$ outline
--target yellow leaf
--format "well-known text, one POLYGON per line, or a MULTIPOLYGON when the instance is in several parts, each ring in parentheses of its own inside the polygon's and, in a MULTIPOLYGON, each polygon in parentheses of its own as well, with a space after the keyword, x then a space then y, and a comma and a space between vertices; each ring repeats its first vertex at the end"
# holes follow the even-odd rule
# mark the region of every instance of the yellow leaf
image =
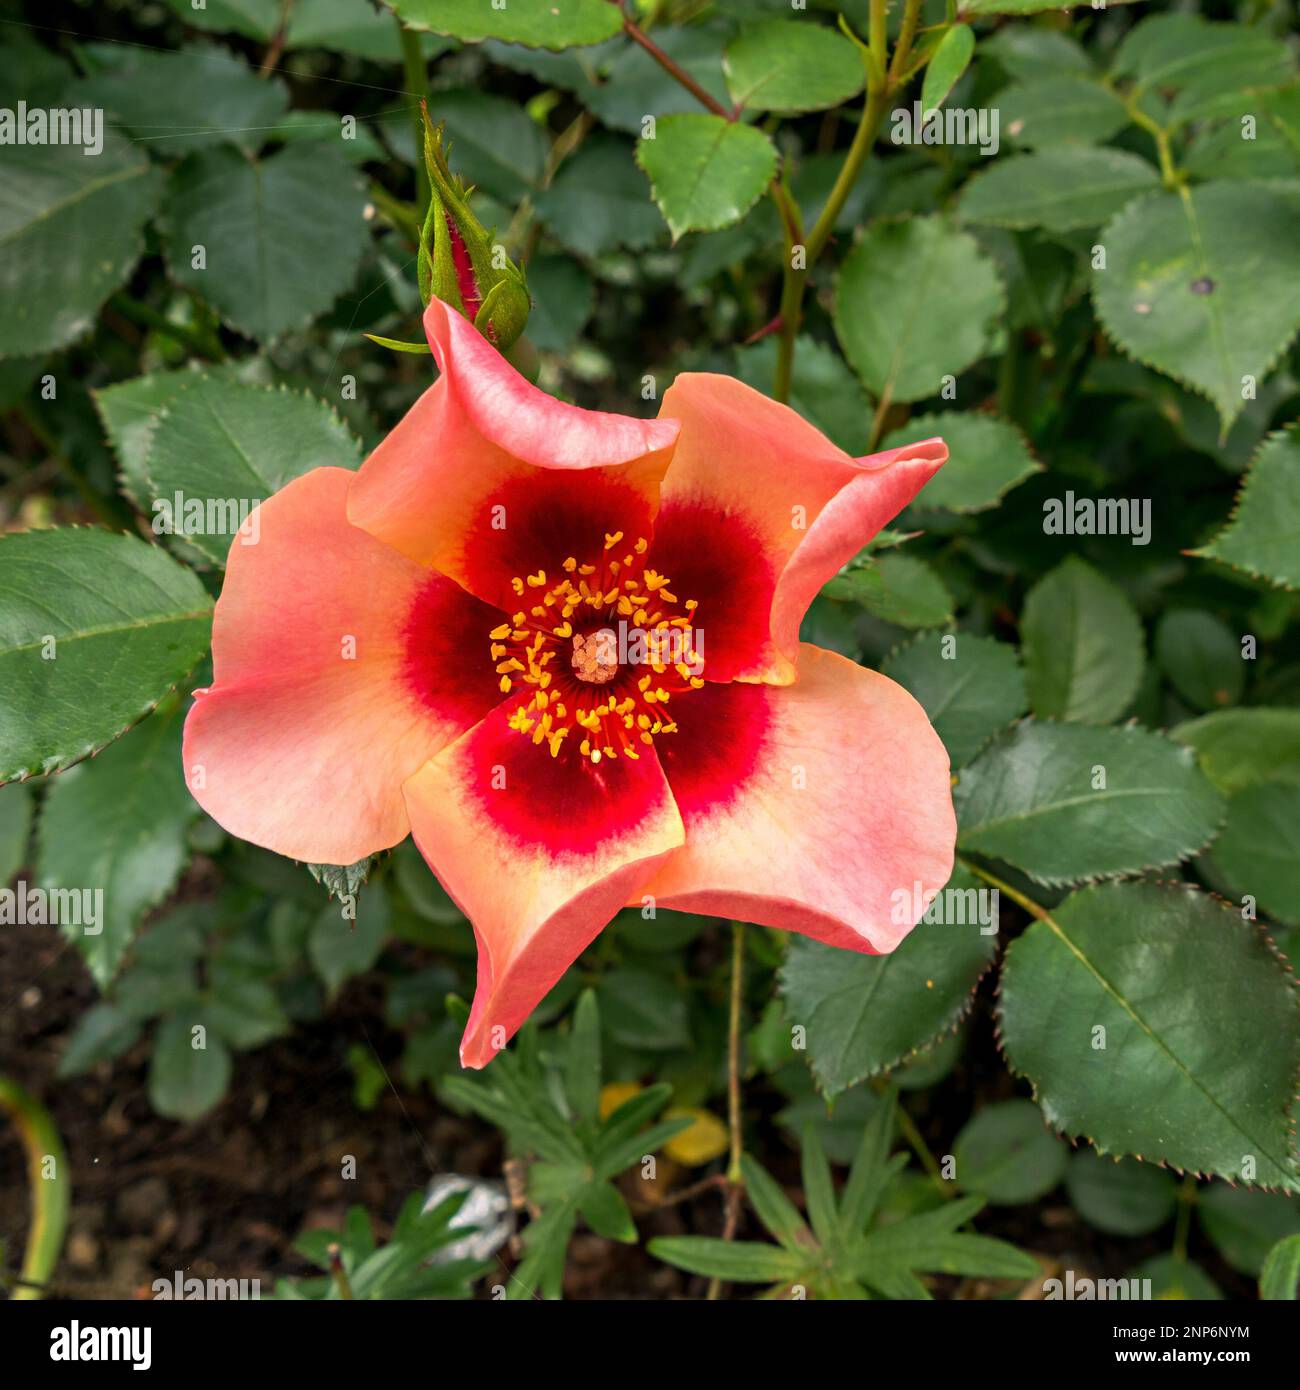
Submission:
POLYGON ((728 1149, 728 1132, 725 1125, 709 1111, 699 1108, 669 1110, 663 1118, 692 1117, 692 1125, 665 1143, 664 1151, 672 1159, 688 1166, 701 1166, 722 1155, 728 1149))
POLYGON ((601 1120, 606 1119, 622 1105, 636 1095, 643 1089, 640 1083, 633 1081, 627 1082, 614 1082, 606 1084, 600 1092, 599 1111, 601 1120))

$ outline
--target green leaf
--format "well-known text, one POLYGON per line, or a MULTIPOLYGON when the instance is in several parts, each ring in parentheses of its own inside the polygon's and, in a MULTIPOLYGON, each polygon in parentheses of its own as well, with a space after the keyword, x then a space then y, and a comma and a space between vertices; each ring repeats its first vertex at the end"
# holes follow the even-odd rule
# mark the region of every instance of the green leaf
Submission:
POLYGON ((624 1243, 636 1243, 637 1230, 626 1202, 616 1187, 607 1182, 591 1183, 578 1198, 578 1209, 583 1218, 597 1235, 624 1243))
POLYGON ((255 507, 296 477, 323 465, 355 470, 361 463, 361 447, 344 422, 324 403, 308 395, 214 378, 200 377, 186 384, 160 411, 149 445, 146 466, 155 532, 180 534, 218 566, 223 568, 232 544, 255 544, 260 533, 255 507))
POLYGON ((806 1223, 797 1208, 769 1172, 750 1154, 742 1154, 741 1163, 747 1196, 764 1227, 786 1250, 796 1253, 809 1249, 812 1243, 806 1223))
POLYGON ((427 342, 409 342, 388 338, 380 335, 365 333, 365 337, 378 345, 400 353, 415 355, 431 355, 432 350, 427 342))
POLYGON ((574 1012, 569 1042, 566 1076, 566 1091, 570 1107, 579 1122, 592 1125, 598 1121, 601 1072, 600 1019, 595 992, 587 988, 580 996, 574 1012))
POLYGON ((1219 178, 1293 179, 1300 170, 1300 85, 1271 92, 1238 93, 1226 104, 1233 108, 1214 112, 1219 119, 1197 121, 1197 130, 1182 161, 1182 170, 1196 182, 1219 178), (1252 117, 1255 125, 1247 127, 1244 117, 1252 117))
POLYGON ((1232 517, 1221 532, 1194 554, 1219 560, 1267 582, 1288 589, 1300 588, 1300 481, 1300 425, 1293 424, 1269 436, 1261 446, 1242 485, 1232 517))
POLYGON ((59 349, 88 335, 104 299, 126 281, 143 248, 143 227, 155 211, 163 180, 139 148, 110 130, 105 130, 102 152, 91 158, 83 145, 0 145, 0 309, 0 357, 33 356, 59 349))
POLYGON ((621 32, 622 18, 619 7, 604 0, 546 0, 546 4, 512 3, 498 7, 480 0, 390 0, 391 7, 408 28, 424 29, 469 42, 492 39, 555 50, 599 43, 621 32))
POLYGON ((1285 1237, 1272 1247, 1261 1270, 1259 1282, 1259 1296, 1264 1301, 1294 1301, 1300 1288, 1300 1232, 1285 1237))
MULTIPOLYGON (((399 35, 390 10, 382 6, 358 5, 352 0, 296 0, 288 12, 288 25, 285 42, 286 51, 321 49, 391 64, 400 63, 402 57, 399 35)), ((420 49, 427 59, 455 45, 448 40, 421 34, 420 49)), ((279 0, 271 0, 275 10, 273 28, 278 27, 283 13, 279 0)), ((188 9, 193 0, 180 0, 188 9)))
POLYGON ((1113 882, 1081 889, 1010 945, 1005 957, 999 1000, 1001 1039, 1012 1069, 1028 1078, 1051 1124, 1073 1137, 1086 1137, 1100 1152, 1138 1155, 1176 1167, 1275 1187, 1300 1188, 1287 1119, 1300 1052, 1300 1013, 1289 976, 1259 930, 1227 905, 1187 886, 1113 882), (1256 1165, 1253 1178, 1242 1179, 1248 1161, 1256 1165))
POLYGON ((19 782, 0 787, 0 888, 7 884, 27 861, 27 850, 33 814, 33 802, 30 788, 19 782))
POLYGON ((165 159, 222 143, 236 144, 251 155, 274 135, 275 127, 288 110, 289 96, 283 80, 274 76, 262 80, 247 63, 222 48, 208 46, 190 47, 170 52, 133 45, 107 43, 87 45, 80 54, 91 75, 76 87, 76 104, 104 108, 106 123, 131 135, 143 149, 165 159))
POLYGON ((142 1032, 142 1022, 110 1003, 102 1002, 93 1006, 81 1015, 59 1062, 57 1075, 62 1079, 83 1074, 100 1061, 113 1060, 133 1047, 142 1032))
POLYGON ((826 1246, 835 1239, 840 1224, 836 1205, 833 1181, 824 1148, 815 1127, 807 1125, 802 1137, 801 1172, 805 1202, 814 1231, 819 1242, 826 1246))
MULTIPOLYGON (((968 1219, 973 1210, 965 1202, 955 1201, 934 1212, 895 1223, 871 1233, 862 1243, 856 1272, 867 1283, 888 1297, 929 1298, 929 1294, 915 1278, 899 1280, 917 1270, 976 1278, 1005 1278, 1023 1280, 1041 1275, 1041 1268, 1031 1256, 1004 1242, 991 1238, 950 1232, 946 1227, 968 1219)), ((983 1204, 977 1199, 972 1199, 975 1209, 983 1204)))
MULTIPOLYGON (((779 978, 789 1022, 805 1026, 808 1058, 820 1089, 829 1099, 866 1078, 896 1066, 954 1028, 970 1006, 973 991, 996 953, 996 920, 982 921, 980 887, 969 872, 958 866, 946 889, 897 949, 888 955, 857 954, 801 937, 792 938, 779 978)), ((914 889, 910 886, 895 891, 896 911, 914 921, 914 889)))
POLYGON ((946 30, 926 65, 922 87, 921 102, 923 114, 939 107, 968 67, 975 50, 975 39, 973 31, 967 24, 956 24, 946 30))
POLYGON ((1236 703, 1241 697, 1245 683, 1245 671, 1240 642, 1232 630, 1213 614, 1200 610, 1176 609, 1163 614, 1157 625, 1154 640, 1154 654, 1161 669, 1182 698, 1195 708, 1205 710, 1236 703))
POLYGON ((834 30, 811 19, 769 19, 743 29, 727 46, 723 65, 729 90, 737 107, 788 114, 838 107, 863 89, 866 69, 854 45, 834 30))
POLYGON ((178 393, 181 386, 193 376, 187 369, 152 373, 91 390, 91 395, 118 463, 123 489, 142 511, 147 511, 149 487, 145 467, 149 444, 160 408, 178 393))
POLYGON ((167 0, 168 5, 180 19, 195 27, 216 32, 234 32, 265 43, 271 40, 279 26, 282 15, 281 0, 207 0, 202 8, 195 8, 192 0, 167 0))
POLYGON ((884 554, 868 565, 852 567, 826 584, 822 591, 827 597, 855 602, 880 619, 906 628, 928 628, 942 626, 950 622, 953 616, 952 598, 939 576, 924 560, 908 555, 884 554))
POLYGON ((1093 71, 1090 59, 1077 39, 1056 29, 1029 25, 1007 25, 981 39, 981 56, 993 58, 1015 80, 1028 81, 1047 76, 1069 78, 1089 75, 1093 71))
MULTIPOLYGON (((867 453, 872 408, 860 383, 834 348, 810 337, 800 336, 796 341, 789 405, 831 439, 837 446, 856 458, 867 453)), ((754 389, 771 394, 779 343, 775 335, 770 335, 759 342, 737 350, 737 375, 754 389)))
POLYGON ((1055 73, 1049 76, 1037 76, 1006 88, 998 95, 1001 129, 1016 146, 1036 148, 1065 144, 1102 145, 1130 123, 1123 102, 1110 90, 1086 75, 1075 77, 1055 73))
POLYGON ((542 220, 561 243, 582 256, 596 257, 621 246, 638 251, 652 245, 662 234, 663 221, 652 200, 648 182, 634 161, 632 146, 616 136, 596 134, 565 162, 551 185, 533 200, 542 220))
POLYGON ((1285 44, 1265 33, 1240 24, 1212 23, 1191 14, 1162 14, 1149 16, 1131 30, 1112 62, 1111 77, 1133 79, 1129 97, 1140 99, 1172 91, 1177 93, 1168 110, 1168 122, 1175 126, 1206 111, 1207 104, 1224 95, 1235 98, 1240 91, 1283 84, 1292 74, 1294 67, 1285 44))
POLYGON ((647 1247, 650 1254, 676 1267, 695 1274, 735 1282, 766 1283, 784 1285, 794 1282, 809 1263, 809 1259, 778 1247, 756 1242, 732 1242, 708 1237, 686 1236, 671 1236, 652 1239, 647 1247))
POLYGON ((308 147, 327 147, 342 154, 349 162, 358 164, 374 161, 386 161, 390 156, 368 126, 361 124, 344 129, 340 116, 331 111, 296 108, 285 115, 267 135, 271 140, 308 147))
POLYGON ((354 902, 355 920, 345 919, 337 905, 331 904, 322 910, 312 927, 308 940, 308 953, 313 965, 333 996, 346 980, 371 968, 375 963, 389 933, 390 913, 387 894, 381 885, 375 884, 354 902))
POLYGON ((913 401, 940 393, 945 375, 957 375, 987 353, 990 323, 1003 308, 1004 294, 993 265, 970 236, 939 217, 873 222, 846 258, 835 290, 834 329, 847 358, 870 391, 879 398, 885 393, 892 401, 913 401))
POLYGON ((377 856, 372 855, 348 865, 339 865, 308 863, 306 867, 314 880, 325 888, 330 898, 354 897, 366 882, 372 869, 377 861, 377 856))
POLYGON ((151 373, 94 389, 90 393, 119 467, 119 477, 124 491, 142 512, 150 512, 150 488, 146 468, 149 446, 162 409, 177 396, 185 385, 193 383, 199 375, 226 380, 250 380, 261 376, 266 367, 262 358, 213 364, 192 361, 180 369, 151 373))
POLYGON ((566 1252, 576 1221, 576 1203, 565 1201, 549 1208, 529 1224, 524 1236, 527 1252, 507 1284, 507 1300, 514 1301, 531 1298, 535 1290, 540 1289, 543 1299, 558 1299, 561 1295, 566 1252))
POLYGON ((0 589, 6 596, 0 615, 0 685, 6 697, 0 709, 0 782, 59 770, 99 750, 138 720, 194 668, 207 648, 212 604, 198 579, 159 548, 129 536, 89 529, 67 528, 0 537, 0 589))
POLYGON ((1235 1270, 1250 1275, 1259 1275, 1270 1251, 1278 1240, 1300 1233, 1300 1204, 1295 1197, 1283 1194, 1252 1192, 1215 1183, 1198 1193, 1198 1215, 1207 1235, 1223 1257, 1235 1270))
MULTIPOLYGON (((218 961, 211 968, 211 988, 206 998, 205 1009, 213 1028, 235 1049, 247 1049, 261 1046, 272 1039, 290 1032, 292 1025, 280 1003, 273 985, 264 979, 250 978, 246 972, 237 966, 218 961)), ((377 1075, 379 1086, 385 1085, 384 1074, 374 1063, 368 1050, 359 1047, 360 1053, 377 1075)), ((358 1087, 365 1084, 359 1077, 358 1087)))
POLYGON ((0 82, 8 100, 26 99, 29 105, 45 105, 57 100, 72 78, 72 70, 66 58, 35 41, 36 29, 30 29, 26 34, 16 26, 0 51, 0 82))
POLYGON ((199 1022, 176 1014, 163 1021, 156 1032, 148 1082, 149 1097, 154 1110, 167 1118, 186 1122, 198 1119, 218 1104, 228 1089, 232 1070, 230 1053, 222 1039, 210 1030, 197 1035, 191 1031, 199 1022))
POLYGON ((694 1120, 689 1116, 678 1116, 644 1129, 646 1122, 663 1107, 671 1094, 671 1087, 664 1082, 646 1088, 622 1104, 602 1124, 590 1152, 592 1168, 598 1178, 609 1179, 645 1155, 654 1152, 676 1134, 690 1127, 694 1120))
POLYGON ((1041 717, 1100 724, 1110 723, 1126 711, 1137 693, 1145 661, 1142 625, 1132 604, 1122 590, 1083 561, 1072 555, 1035 585, 1027 595, 1021 619, 1021 633, 1031 709, 1041 717))
POLYGON ((651 181, 653 194, 676 241, 686 231, 719 229, 739 221, 765 190, 776 172, 777 152, 768 137, 758 130, 711 114, 680 114, 659 119, 654 139, 642 138, 637 145, 637 161, 651 181))
POLYGON ((192 154, 171 174, 165 204, 164 248, 173 279, 207 299, 233 328, 251 337, 269 341, 299 328, 327 309, 351 285, 368 239, 360 174, 340 152, 293 144, 262 160, 249 160, 227 147, 192 154), (203 247, 205 266, 198 269, 196 247, 203 247))
POLYGON ((889 1158, 896 1106, 896 1093, 892 1085, 877 1101, 864 1126, 840 1200, 840 1222, 842 1231, 851 1237, 865 1231, 873 1220, 892 1177, 889 1158))
POLYGON ((1150 1281, 1150 1298, 1157 1300, 1194 1300, 1201 1301, 1222 1300, 1224 1295, 1211 1278, 1197 1265, 1175 1255, 1159 1255, 1144 1261, 1130 1271, 1130 1277, 1150 1281))
POLYGON ((1295 213, 1283 197, 1261 184, 1233 179, 1150 196, 1125 209, 1109 223, 1099 238, 1107 253, 1106 268, 1093 270, 1093 303, 1107 335, 1127 354, 1209 398, 1217 407, 1224 433, 1244 407, 1247 385, 1262 382, 1300 327, 1300 239, 1294 236, 1295 213))
POLYGON ((63 923, 63 933, 80 951, 101 990, 115 976, 145 911, 161 902, 176 884, 188 854, 185 832, 199 811, 186 786, 181 760, 182 715, 178 702, 171 710, 154 713, 140 728, 93 759, 63 773, 49 786, 39 827, 36 866, 42 888, 83 896, 86 891, 102 890, 101 910, 93 923, 63 923))
POLYGON ((870 1233, 858 1246, 854 1270, 863 1280, 889 1297, 928 1298, 929 1294, 915 1278, 899 1278, 919 1270, 980 1277, 1031 1278, 1040 1271, 1036 1261, 1011 1246, 989 1238, 956 1234, 956 1228, 968 1222, 984 1203, 978 1196, 947 1201, 936 1209, 886 1225, 870 1233))
POLYGON ((1210 853, 1211 861, 1238 898, 1250 895, 1267 914, 1290 926, 1300 925, 1300 782, 1264 781, 1243 788, 1229 796, 1226 822, 1210 853))
POLYGON ((668 1050, 691 1045, 686 998, 671 980, 638 967, 628 966, 614 968, 602 977, 597 987, 602 1024, 608 1036, 623 1046, 637 1049, 668 1050))
POLYGON ((1253 707, 1212 713, 1180 725, 1171 731, 1171 736, 1195 749, 1201 769, 1222 792, 1230 794, 1259 781, 1285 777, 1300 782, 1300 710, 1253 707))
POLYGON ((960 776, 954 794, 960 827, 959 844, 967 851, 1004 859, 1042 883, 1059 884, 1091 877, 1132 873, 1177 862, 1201 849, 1220 825, 1224 802, 1196 766, 1191 751, 1141 727, 1104 728, 1026 721, 998 739, 960 776))
POLYGON ((1077 1212, 1092 1227, 1108 1234, 1130 1237, 1150 1234, 1166 1224, 1173 1215, 1177 1202, 1177 1185, 1170 1173, 1156 1166, 1131 1159, 1115 1161, 1090 1150, 1081 1150, 1071 1155, 1065 1177, 1066 1189, 1077 1212))
POLYGON ((528 337, 541 351, 566 352, 573 346, 590 318, 595 304, 595 289, 591 277, 583 267, 567 255, 541 253, 534 257, 527 266, 528 285, 533 297, 533 309, 528 322, 528 337))
POLYGON ((1027 704, 1025 681, 1014 648, 990 638, 964 633, 930 633, 892 651, 881 665, 881 673, 898 682, 917 699, 946 746, 954 768, 966 765, 992 735, 1026 712, 1027 704))
POLYGON ((955 1177, 963 1190, 983 1196, 992 1204, 1015 1205, 1037 1201, 1057 1186, 1065 1174, 1068 1150, 1046 1125, 1037 1105, 1021 1098, 987 1104, 976 1112, 954 1140, 955 1177))
MULTIPOLYGON (((1060 145, 1000 160, 991 168, 968 182, 958 202, 958 212, 964 221, 1013 229, 1042 228, 1055 233, 1099 226, 1135 199, 1158 186, 1158 171, 1147 161, 1126 151, 1077 145, 1060 145)), ((1102 241, 1111 252, 1109 235, 1102 241)))
POLYGON ((913 505, 920 510, 936 509, 970 514, 995 506, 1007 491, 1043 468, 1031 455, 1025 439, 1015 426, 997 417, 969 412, 944 412, 913 417, 905 426, 892 432, 881 444, 883 451, 939 435, 948 446, 950 458, 933 477, 913 505))

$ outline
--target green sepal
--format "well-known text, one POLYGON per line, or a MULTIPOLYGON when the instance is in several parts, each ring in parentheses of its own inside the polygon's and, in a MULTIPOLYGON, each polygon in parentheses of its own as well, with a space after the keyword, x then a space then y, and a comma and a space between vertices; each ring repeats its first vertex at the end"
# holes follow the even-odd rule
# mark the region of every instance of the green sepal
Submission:
POLYGON ((474 190, 450 170, 444 149, 445 125, 434 125, 424 104, 424 157, 430 189, 430 203, 421 234, 418 261, 418 282, 424 304, 436 297, 473 321, 478 330, 503 352, 523 333, 531 308, 531 299, 523 270, 506 256, 494 233, 486 230, 471 210, 468 201, 474 190), (463 247, 477 295, 475 314, 469 314, 456 266, 454 243, 457 237, 463 247))
POLYGON ((363 336, 380 346, 402 353, 430 355, 432 350, 426 342, 406 342, 366 332, 363 336))

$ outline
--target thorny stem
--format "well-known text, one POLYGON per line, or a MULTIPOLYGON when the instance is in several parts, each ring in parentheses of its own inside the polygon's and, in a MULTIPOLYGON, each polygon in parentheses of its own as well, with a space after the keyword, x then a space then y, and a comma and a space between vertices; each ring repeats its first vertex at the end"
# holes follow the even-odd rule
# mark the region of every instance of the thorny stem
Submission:
MULTIPOLYGON (((900 79, 885 68, 887 0, 870 0, 869 32, 871 36, 868 94, 859 126, 833 188, 804 246, 797 266, 794 251, 801 243, 791 237, 800 227, 800 218, 779 172, 770 190, 780 212, 787 240, 781 299, 777 319, 780 324, 774 394, 778 400, 789 401, 795 344, 802 319, 802 309, 808 270, 829 240, 836 221, 865 163, 900 79)), ((739 113, 722 105, 630 19, 624 17, 624 31, 709 111, 732 122, 739 113)), ((900 64, 907 55, 918 20, 920 0, 908 0, 897 60, 900 64)))
POLYGON ((678 1205, 684 1202, 692 1200, 720 1187, 725 1187, 727 1182, 725 1174, 713 1174, 660 1199, 652 1201, 635 1202, 631 1204, 634 1212, 647 1213, 678 1205))
POLYGON ((1123 102, 1130 120, 1151 135, 1156 145, 1163 186, 1170 191, 1176 190, 1182 182, 1182 177, 1173 162, 1169 132, 1139 107, 1136 96, 1131 95, 1123 102))
POLYGON ((893 384, 890 378, 883 387, 873 417, 867 448, 869 453, 874 452, 883 433, 886 417, 892 401, 893 384))
POLYGON ((887 74, 886 54, 887 44, 887 29, 886 16, 887 0, 869 0, 868 29, 870 71, 874 80, 869 84, 874 87, 884 86, 887 74))
POLYGON ((1047 924, 1060 934, 1060 929, 1046 909, 975 862, 963 857, 963 862, 967 868, 1009 898, 1032 916, 1047 924))
POLYGON ((624 32, 638 44, 680 84, 694 96, 709 111, 729 121, 735 120, 736 112, 725 107, 705 89, 683 68, 660 47, 634 22, 634 21, 624 16, 624 32))
POLYGON ((774 390, 777 400, 788 401, 790 395, 794 345, 801 315, 802 296, 806 273, 802 265, 796 268, 795 259, 800 247, 806 257, 800 212, 790 193, 784 178, 779 177, 772 185, 773 198, 781 216, 785 239, 785 262, 781 299, 776 322, 779 329, 778 348, 774 390))
POLYGON ((413 97, 412 118, 415 147, 416 196, 415 203, 417 228, 423 227, 430 194, 428 177, 424 162, 424 125, 420 104, 428 99, 428 77, 418 31, 407 29, 396 14, 394 18, 398 27, 404 74, 404 83, 407 93, 413 97))
POLYGON ((266 79, 274 72, 282 56, 286 40, 289 18, 295 0, 282 0, 279 22, 258 71, 259 78, 266 79))
POLYGON ((891 84, 897 85, 911 51, 921 11, 922 0, 907 0, 894 54, 889 67, 889 77, 891 84))
POLYGON ((895 77, 887 74, 885 59, 886 40, 885 29, 886 0, 871 0, 869 27, 871 47, 866 98, 858 128, 826 202, 807 237, 801 264, 797 269, 789 253, 784 267, 780 314, 781 328, 773 395, 782 402, 789 399, 796 339, 802 322, 803 302, 809 271, 832 235, 834 226, 872 148, 897 85, 895 77))
MULTIPOLYGON (((733 921, 728 1042, 728 1105, 729 1159, 727 1174, 726 1210, 723 1239, 732 1240, 738 1227, 743 1188, 741 1161, 743 1146, 741 1094, 741 1019, 744 977, 745 923, 733 921)), ((714 1278, 710 1283, 707 1293, 708 1300, 716 1300, 720 1295, 722 1280, 714 1278)))

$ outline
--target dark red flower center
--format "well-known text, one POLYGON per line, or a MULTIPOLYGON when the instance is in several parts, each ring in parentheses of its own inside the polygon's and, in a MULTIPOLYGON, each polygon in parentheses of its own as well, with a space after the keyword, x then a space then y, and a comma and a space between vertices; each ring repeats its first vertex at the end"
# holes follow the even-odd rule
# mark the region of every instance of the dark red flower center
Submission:
POLYGON ((581 755, 594 763, 621 756, 634 759, 660 735, 678 730, 667 708, 673 698, 703 687, 703 637, 694 626, 695 600, 680 601, 670 590, 668 578, 645 565, 648 543, 640 538, 624 549, 622 531, 605 535, 604 552, 597 563, 581 564, 570 555, 554 576, 543 570, 511 580, 521 608, 490 632, 491 653, 504 695, 515 691, 522 697, 508 725, 558 757, 566 742, 578 744, 581 755))

